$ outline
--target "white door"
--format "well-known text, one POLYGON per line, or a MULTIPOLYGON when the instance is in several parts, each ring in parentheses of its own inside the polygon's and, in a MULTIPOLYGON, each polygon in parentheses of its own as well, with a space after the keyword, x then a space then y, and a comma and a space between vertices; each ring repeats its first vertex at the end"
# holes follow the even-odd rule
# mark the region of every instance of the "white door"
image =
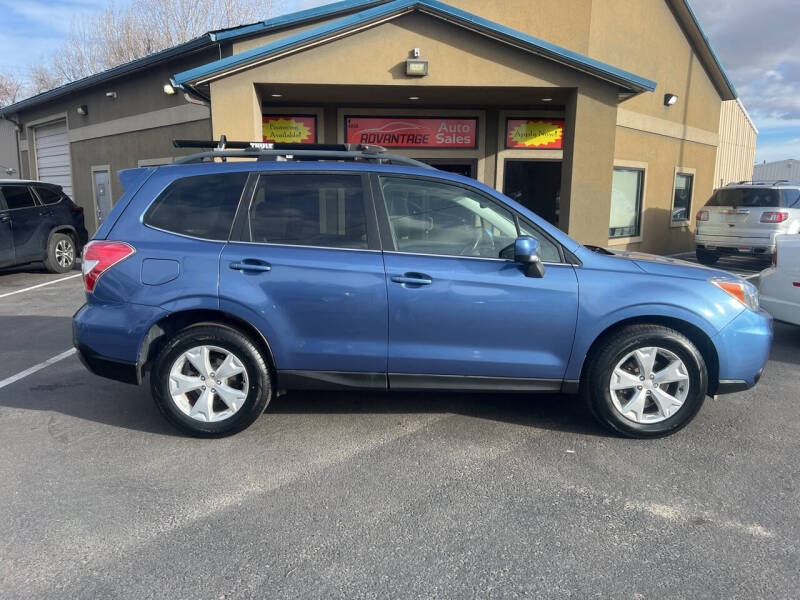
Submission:
POLYGON ((66 194, 72 198, 72 190, 71 167, 67 133, 66 120, 62 120, 34 128, 37 176, 39 180, 61 186, 66 194))

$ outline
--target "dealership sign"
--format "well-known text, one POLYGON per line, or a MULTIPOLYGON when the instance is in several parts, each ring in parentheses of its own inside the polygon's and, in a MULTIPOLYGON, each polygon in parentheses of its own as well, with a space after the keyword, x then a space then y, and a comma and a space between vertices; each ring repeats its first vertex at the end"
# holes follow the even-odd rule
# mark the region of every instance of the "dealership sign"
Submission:
POLYGON ((372 117, 349 117, 345 119, 346 143, 379 145, 385 147, 408 148, 477 148, 477 119, 438 118, 372 117))
POLYGON ((262 120, 263 142, 276 143, 315 143, 317 138, 316 125, 316 116, 268 115, 264 115, 262 120))
POLYGON ((564 120, 516 119, 508 119, 506 131, 506 148, 539 149, 561 149, 562 145, 564 125, 564 120))

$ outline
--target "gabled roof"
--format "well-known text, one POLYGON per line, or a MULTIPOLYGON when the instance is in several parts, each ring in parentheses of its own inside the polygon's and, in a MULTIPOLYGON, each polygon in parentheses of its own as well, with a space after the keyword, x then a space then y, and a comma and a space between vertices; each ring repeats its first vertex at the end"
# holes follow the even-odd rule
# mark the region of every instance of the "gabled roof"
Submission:
MULTIPOLYGON (((520 48, 538 56, 557 62, 617 85, 623 93, 637 93, 655 90, 656 83, 648 79, 599 61, 446 4, 437 0, 394 0, 386 3, 362 2, 367 8, 336 20, 244 52, 240 53, 176 74, 173 79, 175 85, 192 87, 220 77, 226 74, 264 62, 278 55, 320 43, 330 38, 415 11, 423 12, 520 48)), ((356 3, 346 2, 351 8, 356 3)))

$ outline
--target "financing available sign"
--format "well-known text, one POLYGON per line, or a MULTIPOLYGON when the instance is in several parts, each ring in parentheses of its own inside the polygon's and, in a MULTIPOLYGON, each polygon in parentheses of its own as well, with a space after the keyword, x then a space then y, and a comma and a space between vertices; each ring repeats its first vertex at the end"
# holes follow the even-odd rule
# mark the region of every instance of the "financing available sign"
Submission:
POLYGON ((312 115, 310 116, 276 115, 264 115, 262 119, 263 138, 263 142, 274 143, 316 143, 317 136, 316 127, 316 117, 312 115))
POLYGON ((367 144, 398 148, 477 148, 477 118, 447 118, 429 117, 417 118, 395 117, 369 117, 349 116, 345 118, 346 143, 367 144))
POLYGON ((545 120, 539 119, 508 119, 506 131, 506 148, 533 149, 561 149, 563 140, 564 120, 552 119, 545 120))

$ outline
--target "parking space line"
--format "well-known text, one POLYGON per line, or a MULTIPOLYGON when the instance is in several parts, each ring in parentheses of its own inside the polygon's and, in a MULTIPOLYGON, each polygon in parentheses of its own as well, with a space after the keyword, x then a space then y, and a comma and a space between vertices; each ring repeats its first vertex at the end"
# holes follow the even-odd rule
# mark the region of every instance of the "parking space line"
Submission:
POLYGON ((43 369, 51 365, 75 354, 77 349, 72 348, 47 360, 31 367, 5 379, 0 382, 0 389, 43 369))
POLYGON ((4 298, 10 296, 28 291, 50 285, 79 277, 83 274, 78 273, 66 277, 51 281, 46 282, 25 288, 17 290, 3 294, 0 294, 0 298, 4 298))

